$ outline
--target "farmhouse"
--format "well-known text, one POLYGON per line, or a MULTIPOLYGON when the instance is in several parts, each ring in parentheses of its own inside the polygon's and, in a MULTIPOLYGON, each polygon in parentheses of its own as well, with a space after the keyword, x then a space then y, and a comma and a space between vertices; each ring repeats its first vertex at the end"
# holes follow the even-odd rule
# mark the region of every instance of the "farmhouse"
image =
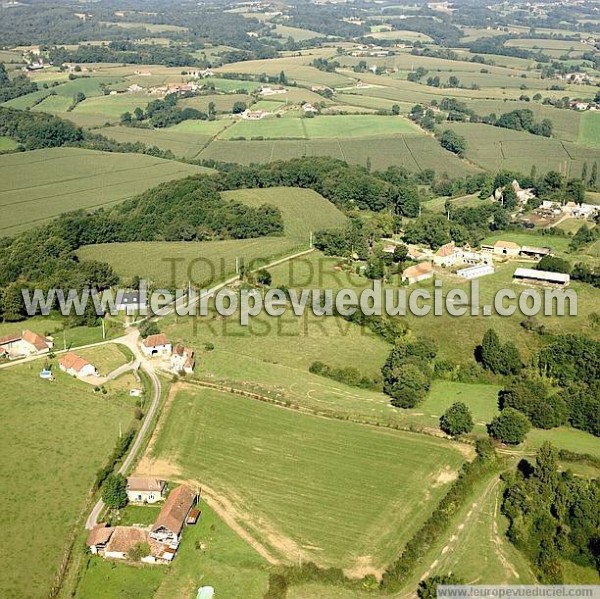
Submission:
POLYGON ((130 85, 127 89, 128 92, 133 93, 143 91, 143 87, 140 86, 140 85, 133 83, 135 84, 130 85))
POLYGON ((446 267, 456 264, 459 260, 458 254, 457 254, 454 242, 449 242, 438 249, 434 256, 433 261, 437 266, 446 267))
POLYGON ((177 344, 174 349, 171 358, 170 367, 171 371, 178 373, 183 371, 187 374, 193 374, 195 366, 195 352, 190 348, 185 347, 181 344, 177 344))
POLYGON ((248 120, 260 120, 268 114, 270 114, 266 112, 261 110, 253 111, 247 109, 241 115, 243 119, 248 120))
POLYGON ((106 544, 104 550, 104 557, 114 559, 126 559, 130 551, 138 544, 148 542, 148 534, 146 530, 136 527, 118 526, 114 528, 109 540, 106 544))
POLYGON ((68 352, 59 360, 59 368, 64 372, 72 376, 81 377, 98 376, 98 372, 96 368, 86 360, 73 352, 68 352))
POLYGON ((513 275, 514 282, 534 284, 549 285, 553 286, 564 287, 568 285, 570 281, 570 276, 567 274, 524 268, 518 268, 513 275))
POLYGON ((164 499, 166 491, 167 485, 166 481, 154 478, 146 477, 128 477, 127 480, 126 490, 129 502, 134 503, 155 503, 164 499))
POLYGON ((155 540, 168 545, 176 549, 180 540, 181 533, 191 510, 196 504, 198 498, 196 493, 186 486, 182 485, 172 491, 168 497, 161 511, 150 532, 150 537, 155 540))
POLYGON ((493 249, 493 253, 495 256, 516 257, 519 255, 521 248, 518 244, 510 241, 505 241, 499 240, 494 244, 493 249))
POLYGON ((305 114, 310 113, 315 114, 319 112, 318 109, 311 104, 307 103, 302 106, 302 109, 305 114))
POLYGON ((494 267, 488 264, 477 264, 479 265, 471 266, 458 270, 456 274, 461 277, 467 279, 473 279, 477 278, 494 273, 494 267))
POLYGON ((49 352, 52 346, 52 342, 29 330, 25 330, 19 335, 9 335, 0 338, 0 354, 12 358, 49 352))
POLYGON ((277 87, 263 86, 260 90, 260 94, 264 96, 268 96, 275 95, 285 94, 287 91, 284 87, 278 86, 277 87))
POLYGON ((433 277, 433 268, 431 263, 427 262, 422 262, 422 263, 409 267, 402 272, 402 282, 408 282, 409 285, 420 281, 428 279, 433 277))
POLYGON ((100 524, 93 528, 90 532, 87 539, 86 544, 89 547, 92 554, 97 554, 104 553, 105 548, 111 537, 115 529, 111 527, 107 527, 106 524, 100 524))
POLYGON ((146 356, 152 357, 161 355, 166 356, 172 354, 172 345, 171 343, 165 334, 155 334, 147 337, 142 344, 142 350, 146 356))

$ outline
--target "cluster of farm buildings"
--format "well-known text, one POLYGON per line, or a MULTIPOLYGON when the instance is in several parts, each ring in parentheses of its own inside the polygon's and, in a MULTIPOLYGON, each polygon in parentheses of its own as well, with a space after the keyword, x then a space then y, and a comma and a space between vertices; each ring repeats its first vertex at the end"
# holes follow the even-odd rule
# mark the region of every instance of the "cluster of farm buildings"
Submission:
POLYGON ((39 354, 48 353, 53 346, 53 340, 48 337, 43 337, 29 330, 24 330, 21 334, 9 335, 0 337, 0 358, 16 359, 39 354))
POLYGON ((128 477, 126 490, 129 503, 137 504, 152 504, 165 501, 158 516, 151 526, 109 526, 105 524, 99 524, 91 530, 86 543, 92 554, 99 555, 108 559, 129 559, 134 548, 147 544, 148 554, 140 558, 143 563, 162 564, 171 562, 176 554, 186 526, 196 524, 201 514, 198 508, 199 494, 185 485, 178 486, 167 495, 167 481, 142 477, 128 477))
MULTIPOLYGON (((499 240, 492 245, 483 243, 479 250, 474 250, 468 246, 458 247, 452 242, 445 244, 435 252, 415 246, 409 246, 409 257, 418 263, 407 268, 402 273, 402 281, 410 285, 433 277, 435 273, 435 268, 444 269, 459 267, 454 273, 466 281, 495 273, 494 261, 512 259, 532 261, 536 262, 547 256, 551 255, 551 248, 545 247, 523 246, 513 242, 499 240)), ((549 272, 526 268, 518 268, 512 276, 515 282, 564 286, 570 282, 570 275, 549 272)), ((393 253, 395 248, 394 243, 385 246, 383 251, 387 253, 393 253)))

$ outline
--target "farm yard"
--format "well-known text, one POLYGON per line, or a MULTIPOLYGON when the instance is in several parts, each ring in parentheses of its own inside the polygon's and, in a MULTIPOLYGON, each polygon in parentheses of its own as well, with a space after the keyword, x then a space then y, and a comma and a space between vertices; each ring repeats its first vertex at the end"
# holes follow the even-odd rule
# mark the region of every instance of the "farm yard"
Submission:
POLYGON ((43 364, 39 362, 1 371, 2 391, 0 398, 3 416, 3 426, 0 434, 2 485, 2 501, 4 508, 0 516, 0 527, 11 540, 10 546, 3 544, 0 555, 4 567, 0 572, 0 594, 4 597, 21 597, 25 599, 41 599, 46 597, 54 581, 70 535, 82 513, 96 471, 104 465, 118 438, 119 424, 126 429, 133 416, 131 404, 98 395, 87 385, 57 371, 55 383, 40 379, 38 374, 43 364))
POLYGON ((160 434, 139 469, 149 468, 156 475, 162 463, 166 475, 184 480, 202 480, 217 501, 223 503, 235 502, 235 520, 278 558, 295 561, 299 555, 325 565, 334 564, 364 572, 385 566, 429 513, 464 459, 460 452, 437 439, 390 432, 342 422, 332 422, 287 411, 267 404, 210 391, 188 388, 176 394, 160 428, 160 434), (432 481, 426 493, 422 483, 424 479, 432 481), (292 483, 297 492, 290 496, 288 489, 292 483))
POLYGON ((120 202, 160 183, 198 173, 211 172, 209 169, 137 154, 119 154, 72 148, 54 148, 0 156, 0 234, 14 233, 46 221, 64 212, 85 208, 95 208, 120 202))

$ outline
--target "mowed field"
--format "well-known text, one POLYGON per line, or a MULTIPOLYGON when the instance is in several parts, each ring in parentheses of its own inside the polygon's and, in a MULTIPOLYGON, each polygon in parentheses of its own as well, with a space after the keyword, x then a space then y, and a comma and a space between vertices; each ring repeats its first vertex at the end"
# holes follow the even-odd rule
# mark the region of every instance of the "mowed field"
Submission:
POLYGON ((229 505, 237 521, 276 556, 294 562, 301 556, 328 565, 341 565, 356 574, 385 567, 433 509, 464 459, 461 453, 442 440, 313 417, 252 400, 213 391, 187 388, 176 395, 162 421, 159 434, 148 456, 139 469, 150 468, 156 476, 161 467, 168 469, 171 477, 198 482, 209 489, 208 494, 229 505))
POLYGON ((140 193, 163 182, 212 170, 138 154, 119 154, 72 148, 53 148, 0 156, 0 235, 11 234, 48 220, 64 212, 85 208, 89 209, 116 203, 140 193))
POLYGON ((0 596, 24 599, 42 599, 48 596, 63 555, 68 537, 82 511, 96 472, 104 464, 118 437, 120 424, 125 430, 133 414, 127 403, 93 394, 92 387, 57 371, 55 383, 41 380, 38 375, 44 360, 0 371, 0 404, 3 416, 0 434, 0 474, 2 478, 0 497, 3 508, 0 514, 0 528, 6 541, 0 544, 0 596))
POLYGON ((123 277, 142 276, 157 284, 169 286, 184 285, 189 281, 198 286, 213 284, 235 274, 237 260, 254 268, 296 251, 308 249, 310 240, 310 232, 322 228, 342 227, 346 220, 342 213, 332 204, 312 190, 293 188, 271 188, 267 189, 236 190, 222 193, 224 198, 256 206, 267 203, 276 206, 281 210, 284 223, 284 235, 280 237, 199 242, 138 242, 94 245, 81 248, 77 254, 83 259, 93 259, 108 262, 123 277))
POLYGON ((579 133, 579 142, 583 145, 598 148, 600 148, 600 114, 596 112, 586 112, 583 116, 579 133))

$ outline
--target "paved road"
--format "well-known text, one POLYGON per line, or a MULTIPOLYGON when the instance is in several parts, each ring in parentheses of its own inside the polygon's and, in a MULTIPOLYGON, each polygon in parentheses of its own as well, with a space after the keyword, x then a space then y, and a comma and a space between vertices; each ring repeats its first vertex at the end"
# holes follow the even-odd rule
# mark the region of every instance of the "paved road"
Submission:
MULTIPOLYGON (((119 469, 119 473, 125 475, 136 458, 141 448, 149 428, 157 411, 160 402, 161 394, 161 384, 152 364, 140 356, 140 351, 137 345, 137 338, 139 334, 131 334, 126 337, 132 342, 135 354, 139 359, 141 368, 146 372, 152 381, 153 391, 152 403, 147 411, 140 430, 136 436, 127 456, 119 469)), ((93 508, 89 515, 85 525, 88 530, 97 525, 98 518, 104 507, 103 499, 99 499, 93 508)), ((127 344, 131 349, 131 344, 127 344)))

